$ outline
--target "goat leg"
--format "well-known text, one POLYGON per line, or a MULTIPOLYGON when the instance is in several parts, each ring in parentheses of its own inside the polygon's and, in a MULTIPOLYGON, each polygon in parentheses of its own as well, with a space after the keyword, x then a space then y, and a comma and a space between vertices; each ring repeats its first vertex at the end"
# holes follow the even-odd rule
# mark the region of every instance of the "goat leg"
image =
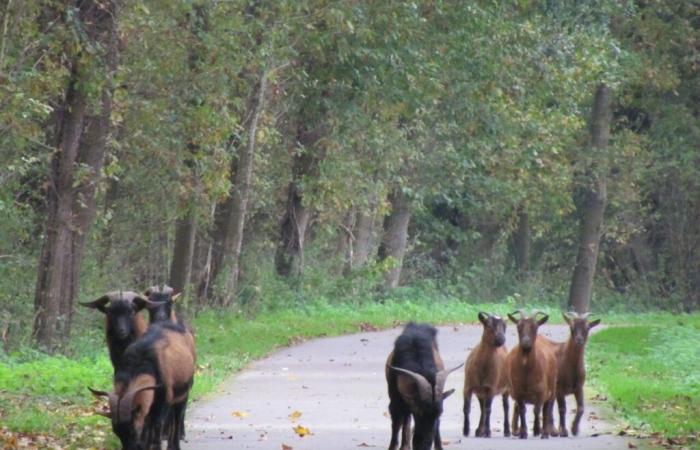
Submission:
POLYGON ((390 444, 388 450, 397 450, 398 446, 398 436, 402 426, 404 422, 404 415, 402 411, 392 402, 389 406, 392 424, 392 431, 390 444))
POLYGON ((443 450, 442 442, 440 434, 440 421, 439 419, 435 421, 434 438, 434 444, 435 450, 443 450))
POLYGON ((463 411, 464 417, 463 430, 463 434, 465 437, 469 435, 470 427, 470 423, 469 418, 471 406, 471 399, 472 395, 471 391, 467 391, 464 395, 464 400, 463 411))
POLYGON ((411 414, 406 414, 403 424, 402 431, 402 435, 401 450, 410 450, 411 446, 411 439, 412 435, 411 430, 411 414))
POLYGON ((519 439, 527 439, 528 435, 526 423, 526 413, 525 402, 522 400, 517 400, 517 404, 515 409, 519 412, 519 424, 520 422, 519 431, 519 439))
POLYGON ((553 403, 553 399, 545 401, 542 407, 542 420, 541 439, 547 439, 549 438, 551 414, 552 410, 553 403))
POLYGON ((485 415, 482 437, 491 438, 490 422, 491 408, 493 396, 487 395, 484 400, 484 417, 485 415))
POLYGON ((557 403, 559 415, 559 437, 568 437, 568 432, 566 426, 565 418, 566 414, 566 399, 564 395, 558 395, 557 398, 557 403))
POLYGON ((576 414, 571 427, 572 435, 577 436, 579 432, 579 424, 582 416, 584 412, 584 403, 583 388, 581 385, 575 392, 575 398, 577 403, 576 414))
POLYGON ((503 409, 504 415, 504 437, 510 437, 511 433, 509 421, 509 405, 508 394, 504 393, 502 396, 503 409))
POLYGON ((485 408, 484 399, 481 397, 477 397, 479 402, 480 408, 480 415, 479 424, 475 432, 475 436, 478 437, 482 437, 484 433, 485 408))
POLYGON ((540 418, 542 411, 542 403, 536 402, 535 401, 533 411, 534 409, 533 436, 539 436, 541 432, 541 423, 540 418))
POLYGON ((513 415, 512 414, 511 431, 512 435, 515 436, 519 435, 520 428, 519 423, 519 405, 517 401, 518 400, 514 400, 513 415))

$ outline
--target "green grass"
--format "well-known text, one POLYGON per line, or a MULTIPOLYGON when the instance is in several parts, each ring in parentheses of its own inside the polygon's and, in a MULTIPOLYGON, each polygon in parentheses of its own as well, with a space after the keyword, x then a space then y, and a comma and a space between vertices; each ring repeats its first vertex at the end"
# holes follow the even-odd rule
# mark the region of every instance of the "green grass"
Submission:
POLYGON ((588 349, 589 373, 595 388, 609 396, 614 407, 621 411, 628 423, 643 434, 660 434, 686 444, 698 445, 697 438, 700 431, 700 344, 700 315, 676 316, 661 314, 654 320, 630 320, 634 325, 607 328, 592 336, 588 349))
MULTIPOLYGON (((267 355, 274 349, 314 337, 338 335, 370 328, 389 328, 413 319, 433 323, 475 323, 476 312, 483 310, 504 314, 517 308, 515 299, 511 298, 500 304, 472 304, 446 297, 427 298, 424 292, 400 290, 395 298, 381 302, 347 302, 332 304, 326 301, 310 301, 296 307, 289 306, 277 311, 262 311, 254 319, 228 310, 212 310, 202 313, 192 321, 196 331, 198 354, 198 370, 192 397, 199 398, 211 393, 221 381, 253 360, 267 355)), ((699 429, 698 379, 700 359, 696 345, 700 340, 700 315, 680 316, 662 313, 604 315, 604 322, 609 325, 636 324, 605 329, 592 337, 589 353, 591 380, 599 390, 604 391, 631 422, 646 422, 650 431, 662 431, 673 436, 685 436, 699 429), (649 399, 659 400, 655 407, 650 407, 649 399)), ((111 383, 111 368, 103 340, 99 316, 87 314, 85 318, 88 323, 67 349, 70 356, 51 356, 29 350, 0 358, 0 444, 9 432, 51 435, 62 448, 118 448, 107 420, 91 413, 100 403, 92 398, 85 386, 108 390, 111 383)), ((552 323, 563 323, 557 308, 541 307, 550 314, 552 323)))

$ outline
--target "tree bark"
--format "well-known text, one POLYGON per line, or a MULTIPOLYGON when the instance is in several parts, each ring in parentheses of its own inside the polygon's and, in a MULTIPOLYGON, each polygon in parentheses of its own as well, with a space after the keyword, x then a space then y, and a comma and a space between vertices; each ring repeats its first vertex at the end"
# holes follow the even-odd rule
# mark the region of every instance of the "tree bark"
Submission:
MULTIPOLYGON (((102 89, 98 110, 93 113, 89 106, 90 100, 82 88, 91 78, 88 57, 80 52, 72 58, 69 80, 64 97, 55 112, 52 139, 55 150, 52 159, 46 196, 47 214, 44 229, 44 238, 37 273, 35 296, 35 318, 33 334, 39 344, 49 349, 55 349, 58 339, 67 338, 70 333, 74 299, 79 286, 79 272, 83 257, 87 233, 96 213, 95 191, 100 179, 111 112, 111 84, 108 80, 102 89)), ((82 44, 92 46, 96 43, 105 50, 102 55, 104 63, 102 77, 110 78, 117 66, 117 37, 115 20, 118 10, 116 1, 85 1, 80 4, 78 16, 89 41, 82 44)), ((60 12, 55 12, 56 17, 60 17, 60 12)))
MULTIPOLYGON (((569 307, 580 313, 584 313, 588 310, 595 274, 599 248, 604 214, 607 202, 607 188, 604 170, 590 167, 587 176, 589 181, 583 190, 583 196, 577 207, 581 213, 580 239, 577 258, 571 282, 569 298, 569 307)), ((611 103, 611 90, 604 83, 597 87, 593 105, 590 125, 591 139, 591 149, 595 159, 605 158, 610 136, 610 124, 612 116, 611 103)))
POLYGON ((403 261, 406 249, 408 230, 411 214, 409 203, 405 195, 399 188, 390 193, 388 198, 391 205, 391 212, 384 218, 382 239, 378 251, 378 257, 381 262, 390 257, 394 260, 394 265, 387 273, 385 277, 385 286, 390 289, 396 288, 399 284, 403 261))
POLYGON ((517 275, 521 280, 526 278, 530 268, 531 242, 531 231, 529 217, 526 211, 521 207, 518 211, 518 221, 517 226, 512 235, 512 245, 516 271, 517 275))
POLYGON ((335 253, 336 260, 341 261, 339 271, 343 274, 349 274, 353 268, 354 253, 356 244, 356 237, 353 232, 354 224, 356 217, 356 212, 353 206, 344 216, 337 228, 337 237, 335 253))
POLYGON ((190 210, 184 217, 179 218, 176 222, 176 228, 173 255, 170 268, 169 281, 169 285, 177 292, 182 292, 186 287, 189 282, 192 268, 192 264, 194 252, 194 247, 196 232, 196 218, 194 212, 190 210))
POLYGON ((357 214, 355 230, 355 246, 353 254, 352 265, 353 268, 358 268, 363 266, 368 262, 374 243, 374 237, 375 217, 374 210, 364 212, 360 212, 357 214))

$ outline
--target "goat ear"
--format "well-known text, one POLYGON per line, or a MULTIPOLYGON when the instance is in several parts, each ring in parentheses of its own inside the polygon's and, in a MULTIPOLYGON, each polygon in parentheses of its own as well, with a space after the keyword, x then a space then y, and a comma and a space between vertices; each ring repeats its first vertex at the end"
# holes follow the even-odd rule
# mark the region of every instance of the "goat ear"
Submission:
POLYGON ((145 298, 137 295, 133 298, 132 302, 132 306, 135 312, 139 312, 145 308, 147 307, 150 302, 145 298))
POLYGON ((171 300, 174 301, 178 298, 180 297, 181 293, 182 292, 179 292, 171 296, 171 300))
POLYGON ((540 319, 537 321, 538 325, 539 326, 540 326, 547 322, 549 318, 549 317, 547 314, 541 313, 545 315, 540 319))
POLYGON ((588 328, 589 330, 594 327, 600 324, 601 320, 602 319, 597 319, 588 323, 588 328))
POLYGON ((94 309, 98 309, 101 313, 106 313, 106 307, 110 300, 110 298, 107 294, 91 302, 79 302, 80 305, 90 308, 94 309))
POLYGON ((455 391, 455 389, 451 389, 442 393, 442 399, 444 400, 454 393, 455 391))
POLYGON ((488 319, 489 315, 487 313, 483 312, 479 312, 478 314, 478 318, 481 323, 486 326, 487 324, 488 319))
POLYGON ((513 313, 508 313, 507 315, 510 320, 514 323, 516 324, 518 323, 518 319, 515 317, 513 313))

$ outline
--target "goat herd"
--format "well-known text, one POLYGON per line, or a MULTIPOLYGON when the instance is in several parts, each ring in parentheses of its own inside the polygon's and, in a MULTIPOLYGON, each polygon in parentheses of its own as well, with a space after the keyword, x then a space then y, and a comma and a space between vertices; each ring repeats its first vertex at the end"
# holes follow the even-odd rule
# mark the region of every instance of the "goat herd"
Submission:
POLYGON ((168 449, 179 450, 179 442, 184 436, 184 421, 189 392, 193 383, 196 356, 193 332, 176 316, 173 307, 174 300, 179 296, 170 287, 154 287, 147 290, 143 296, 130 291, 108 293, 94 301, 80 304, 104 312, 106 319, 106 338, 109 353, 114 370, 113 391, 108 392, 89 389, 95 396, 109 398, 109 412, 99 412, 111 419, 113 429, 125 450, 160 449, 162 439, 168 439, 168 449), (150 324, 146 324, 139 312, 144 309, 148 311, 150 324))
MULTIPOLYGON (((466 360, 464 391, 464 419, 463 434, 468 437, 470 430, 469 416, 472 394, 478 399, 481 407, 481 417, 475 433, 476 437, 491 437, 490 416, 493 397, 502 395, 504 415, 504 436, 511 436, 511 429, 508 419, 509 395, 515 402, 512 423, 512 433, 523 439, 527 438, 526 403, 534 406, 533 434, 544 439, 550 436, 569 436, 565 423, 566 405, 565 396, 575 394, 577 407, 571 430, 574 435, 578 434, 580 421, 584 410, 583 387, 585 380, 584 350, 590 329, 599 324, 600 319, 588 322, 587 314, 563 313, 572 335, 566 343, 556 343, 538 334, 538 328, 548 320, 548 315, 538 312, 528 316, 521 310, 507 316, 517 326, 519 342, 509 353, 505 348, 506 321, 498 316, 480 312, 478 317, 483 326, 482 340, 471 352, 466 360), (558 405, 560 424, 558 431, 554 426, 553 407, 555 398, 558 405)), ((447 376, 465 364, 447 370, 438 352, 435 327, 425 324, 409 323, 397 339, 386 363, 386 375, 390 400, 389 408, 392 424, 391 440, 389 450, 397 450, 401 431, 401 449, 418 450, 430 450, 434 441, 435 449, 442 449, 439 422, 443 409, 443 400, 453 393, 455 389, 443 390, 447 376), (415 423, 411 434, 411 415, 415 423)))
MULTIPOLYGON (((123 449, 160 449, 162 440, 167 439, 168 449, 178 450, 184 435, 184 421, 189 392, 193 384, 196 355, 193 331, 174 313, 174 302, 177 296, 171 287, 151 287, 143 295, 130 291, 111 292, 93 301, 80 304, 105 314, 107 346, 114 370, 113 392, 89 389, 96 397, 107 397, 110 410, 98 412, 111 419, 113 431, 120 439, 123 449), (144 309, 149 313, 149 325, 138 312, 144 309)), ((572 332, 567 343, 556 343, 538 334, 538 329, 549 317, 539 311, 529 316, 520 311, 507 316, 518 326, 519 343, 509 352, 504 348, 506 321, 498 316, 481 312, 477 315, 484 328, 481 340, 466 359, 464 393, 464 435, 468 436, 470 429, 469 416, 472 394, 478 399, 481 407, 481 416, 475 435, 479 437, 491 437, 490 416, 493 397, 502 395, 505 436, 527 437, 526 404, 534 405, 533 435, 543 437, 568 435, 565 423, 565 395, 574 394, 578 404, 571 431, 576 436, 583 411, 583 386, 585 379, 583 354, 589 331, 601 320, 588 321, 587 315, 563 314, 572 332), (558 405, 560 424, 558 431, 554 426, 553 407, 555 398, 558 405), (512 431, 508 420, 509 395, 514 401, 512 431)), ((386 363, 386 375, 390 400, 389 408, 392 424, 390 450, 398 449, 398 434, 402 434, 401 449, 429 450, 434 442, 436 449, 442 449, 439 426, 444 401, 455 389, 444 391, 446 377, 463 365, 446 370, 438 351, 435 328, 426 324, 409 323, 397 339, 386 363), (415 424, 411 434, 411 416, 415 424)))

